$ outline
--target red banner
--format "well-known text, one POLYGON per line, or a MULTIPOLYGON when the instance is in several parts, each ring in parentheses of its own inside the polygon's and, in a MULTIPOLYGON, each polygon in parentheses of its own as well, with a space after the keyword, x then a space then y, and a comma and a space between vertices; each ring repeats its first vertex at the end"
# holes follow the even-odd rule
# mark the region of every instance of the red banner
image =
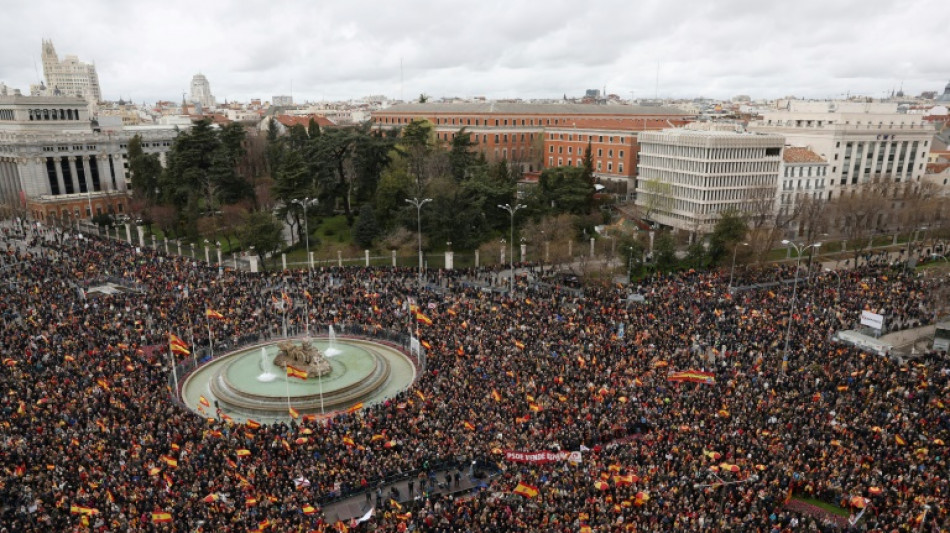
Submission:
POLYGON ((524 463, 544 463, 566 461, 577 463, 581 462, 581 451, 563 451, 559 452, 539 451, 526 452, 507 450, 505 452, 505 460, 513 462, 524 463))

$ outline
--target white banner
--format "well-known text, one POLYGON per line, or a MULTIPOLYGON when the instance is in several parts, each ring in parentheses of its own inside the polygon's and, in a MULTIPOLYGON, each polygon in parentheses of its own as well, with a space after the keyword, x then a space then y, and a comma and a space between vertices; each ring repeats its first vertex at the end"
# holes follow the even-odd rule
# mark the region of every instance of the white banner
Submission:
POLYGON ((864 325, 868 326, 874 329, 881 330, 883 326, 883 316, 869 311, 862 311, 860 323, 864 325))

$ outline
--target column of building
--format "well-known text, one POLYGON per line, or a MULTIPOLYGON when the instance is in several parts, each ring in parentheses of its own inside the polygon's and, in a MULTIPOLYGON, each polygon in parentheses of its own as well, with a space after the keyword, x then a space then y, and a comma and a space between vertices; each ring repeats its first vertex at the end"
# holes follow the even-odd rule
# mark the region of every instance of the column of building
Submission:
POLYGON ((50 158, 53 163, 60 195, 66 194, 66 190, 64 178, 60 161, 60 157, 56 156, 50 158))

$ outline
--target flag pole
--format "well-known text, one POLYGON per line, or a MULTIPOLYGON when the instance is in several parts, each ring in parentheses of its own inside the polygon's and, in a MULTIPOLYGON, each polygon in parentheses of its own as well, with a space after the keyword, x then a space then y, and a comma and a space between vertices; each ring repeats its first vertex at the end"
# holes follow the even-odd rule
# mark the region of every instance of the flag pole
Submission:
MULTIPOLYGON (((211 329, 211 320, 206 309, 206 320, 208 332, 209 342, 209 346, 211 358, 213 359, 214 355, 213 341, 211 329)), ((197 362, 196 365, 197 367, 197 362)))
POLYGON ((169 345, 169 354, 171 361, 171 366, 174 383, 175 390, 174 391, 174 396, 177 401, 178 393, 178 381, 176 367, 176 363, 174 353, 172 349, 171 339, 170 335, 168 339, 169 345))

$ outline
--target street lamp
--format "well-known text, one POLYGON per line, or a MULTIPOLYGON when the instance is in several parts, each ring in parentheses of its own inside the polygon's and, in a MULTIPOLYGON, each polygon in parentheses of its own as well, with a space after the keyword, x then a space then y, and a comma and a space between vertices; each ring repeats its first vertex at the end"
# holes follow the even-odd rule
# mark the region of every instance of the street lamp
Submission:
POLYGON ((515 213, 519 210, 526 207, 524 204, 517 204, 513 206, 506 204, 503 205, 499 204, 498 207, 508 212, 511 220, 509 245, 510 247, 509 251, 510 255, 509 259, 510 267, 510 282, 509 293, 513 292, 514 286, 514 278, 513 259, 514 255, 513 250, 513 245, 514 241, 513 237, 514 219, 515 213))
POLYGON ((305 232, 306 254, 306 259, 308 267, 307 269, 308 275, 308 288, 311 281, 311 274, 312 264, 310 256, 309 243, 309 234, 307 210, 307 206, 312 202, 318 204, 319 203, 317 198, 312 198, 307 197, 302 200, 294 199, 291 202, 302 206, 304 213, 305 232))
POLYGON ((811 248, 817 249, 821 247, 820 242, 804 246, 786 239, 782 241, 782 244, 793 247, 796 251, 797 258, 794 282, 793 287, 793 295, 788 320, 784 346, 782 372, 787 365, 788 355, 788 350, 790 338, 790 333, 797 297, 797 287, 799 270, 802 254, 807 250, 811 248))
POLYGON ((732 260, 732 266, 730 272, 730 279, 728 287, 728 293, 731 294, 732 290, 733 278, 736 261, 737 251, 739 246, 749 246, 749 244, 745 242, 740 242, 742 243, 737 243, 734 247, 734 252, 732 260))
POLYGON ((419 281, 421 287, 423 274, 423 259, 421 235, 421 207, 432 200, 431 198, 427 198, 421 199, 417 198, 407 199, 404 201, 417 208, 417 224, 418 246, 419 272, 419 281))

